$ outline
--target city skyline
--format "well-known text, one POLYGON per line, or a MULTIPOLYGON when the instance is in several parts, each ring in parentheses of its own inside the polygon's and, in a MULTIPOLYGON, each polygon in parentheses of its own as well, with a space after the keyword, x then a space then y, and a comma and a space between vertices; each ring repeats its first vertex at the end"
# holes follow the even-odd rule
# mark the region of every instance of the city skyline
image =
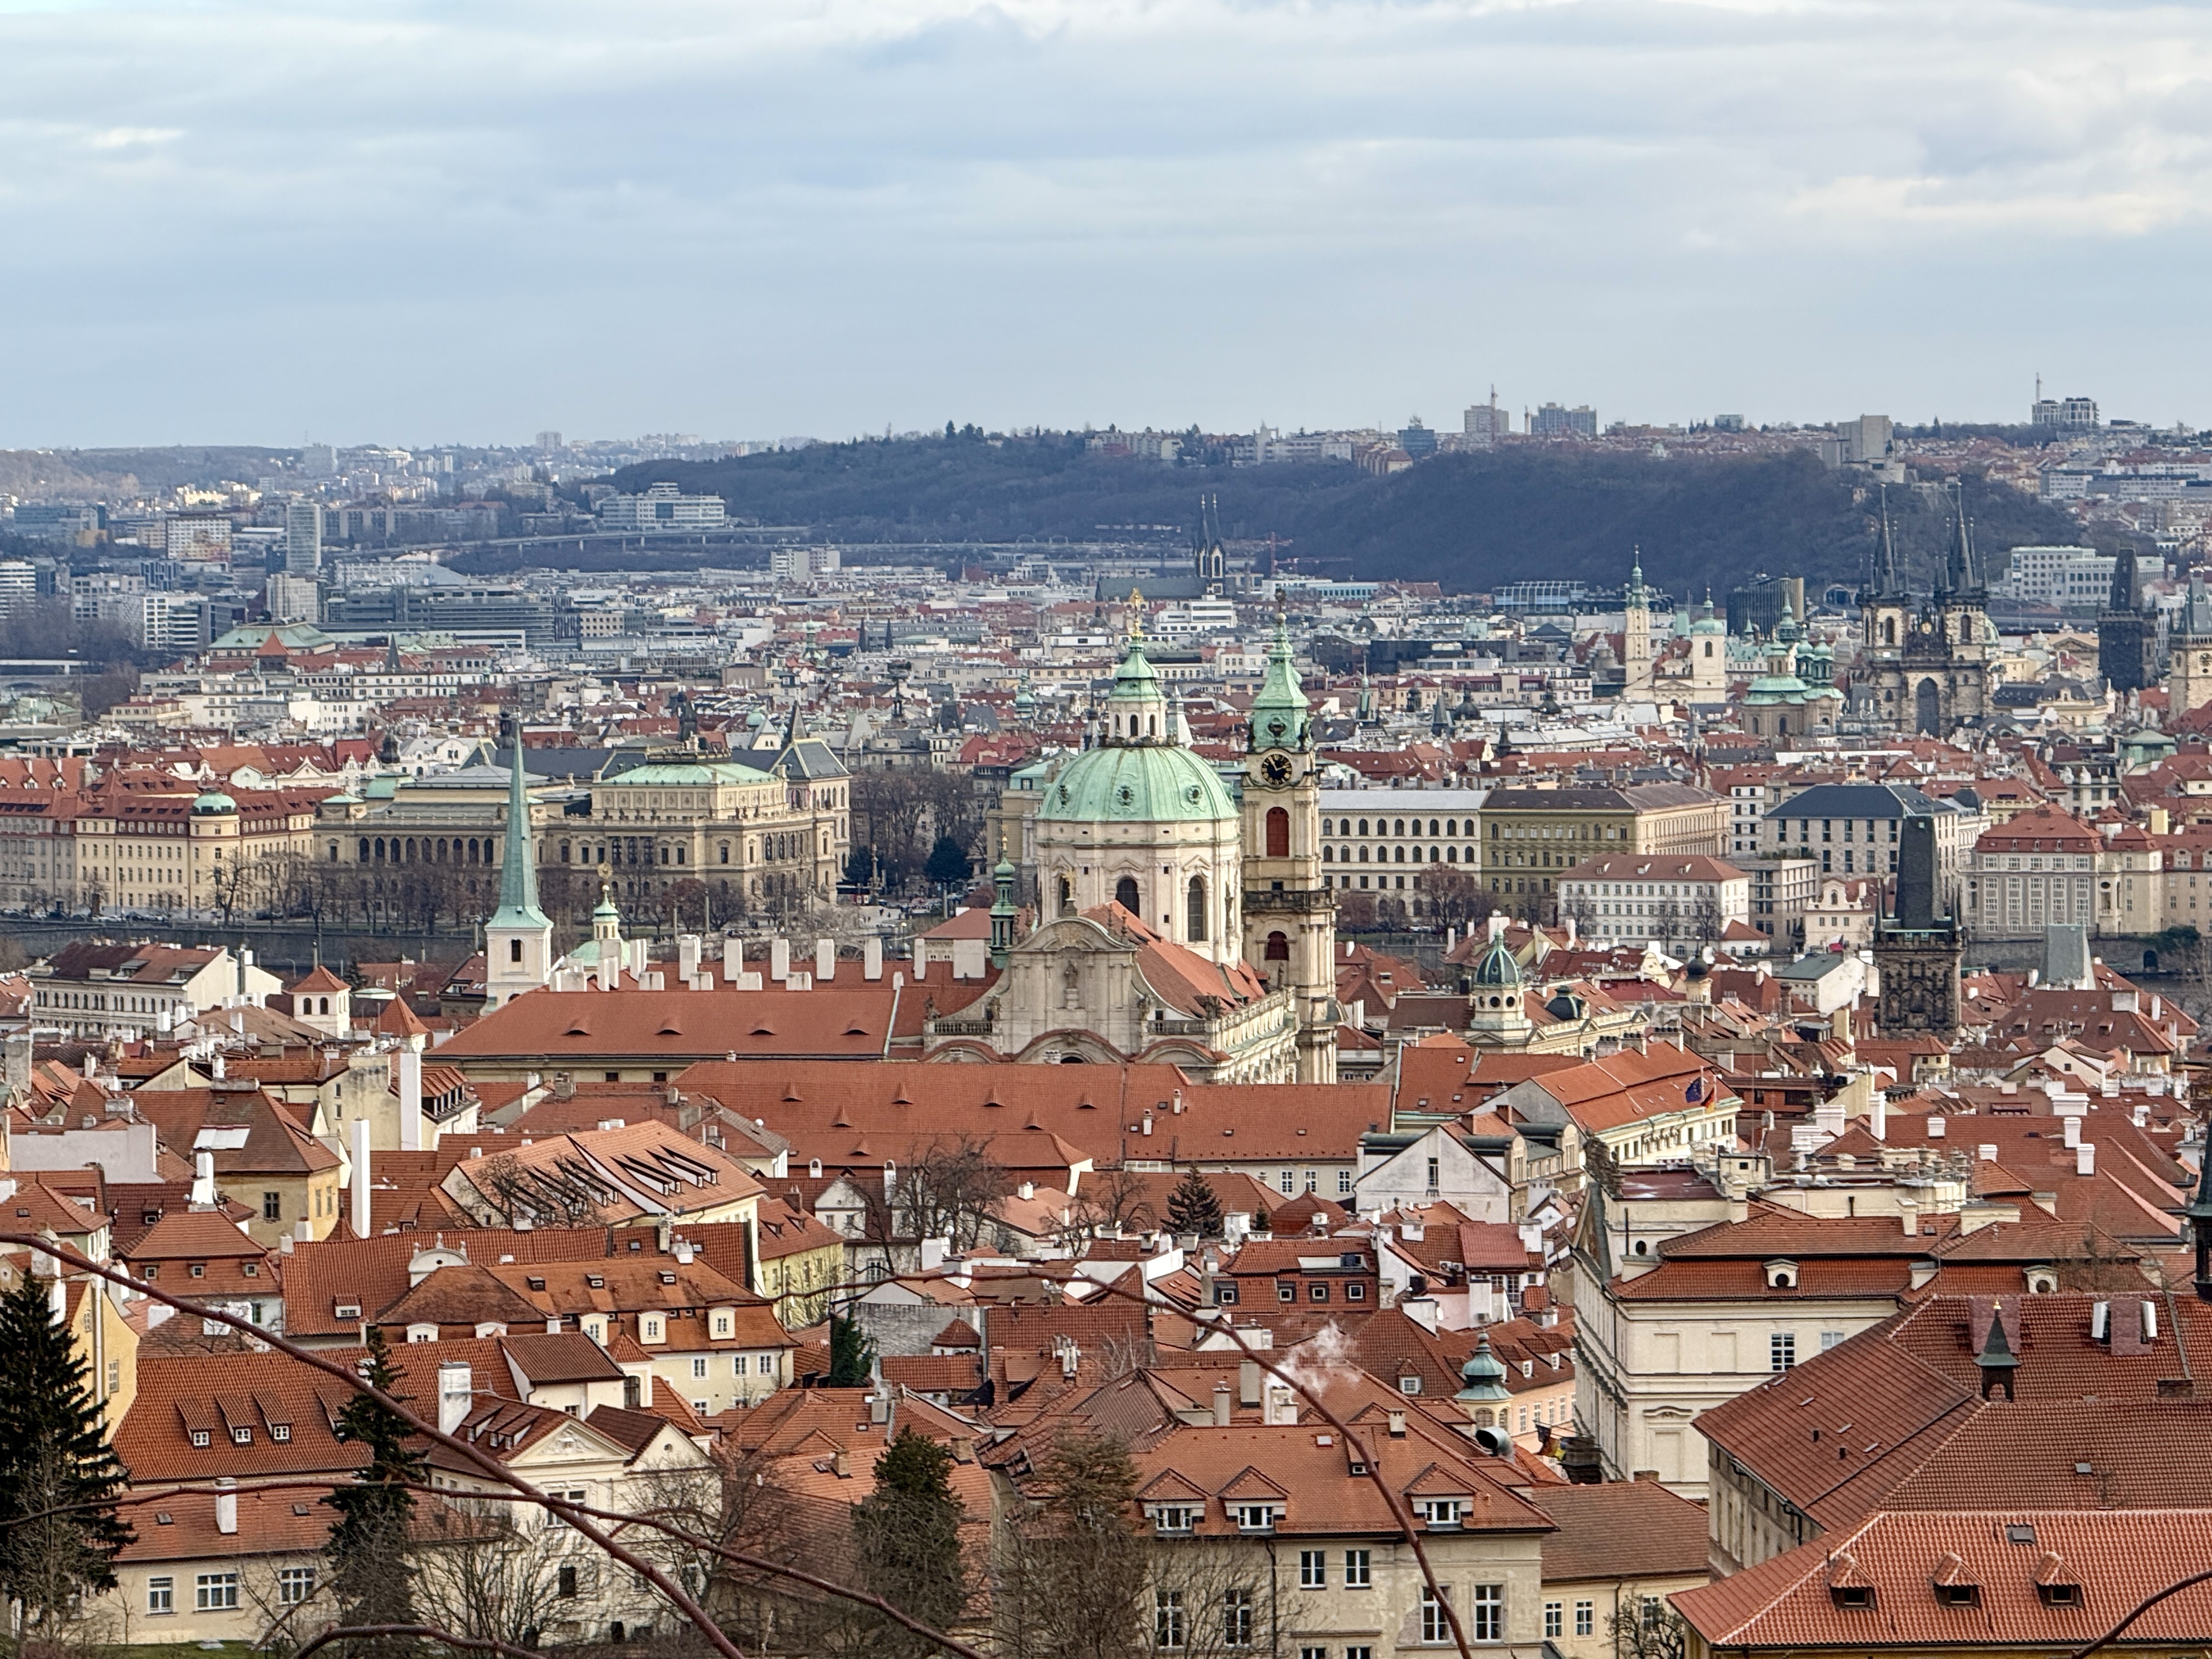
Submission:
POLYGON ((972 420, 992 428, 1106 426, 1122 410, 1173 405, 1212 431, 1423 417, 1441 427, 1495 380, 1517 409, 1552 397, 1630 418, 2019 418, 2035 379, 2159 426, 2189 416, 2192 271, 2205 252, 2200 99, 2212 20, 2160 9, 1973 3, 1944 7, 1336 5, 911 4, 533 12, 0 6, 0 82, 10 106, 9 399, 0 444, 85 447, 240 440, 525 441, 538 428, 842 435, 972 420))

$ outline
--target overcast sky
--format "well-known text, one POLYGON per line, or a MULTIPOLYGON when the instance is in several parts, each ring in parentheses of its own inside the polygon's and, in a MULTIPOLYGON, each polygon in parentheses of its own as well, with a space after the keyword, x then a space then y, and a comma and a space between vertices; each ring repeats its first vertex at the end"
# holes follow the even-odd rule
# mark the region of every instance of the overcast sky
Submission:
POLYGON ((1479 0, 771 0, 61 5, 0 0, 0 444, 521 441, 546 426, 575 435, 834 436, 971 420, 992 426, 1456 424, 1494 381, 1503 404, 1593 403, 1603 419, 2023 418, 2034 386, 2097 396, 2107 415, 2208 423, 2208 215, 2212 215, 2212 8, 1961 0, 1483 3, 1479 0))

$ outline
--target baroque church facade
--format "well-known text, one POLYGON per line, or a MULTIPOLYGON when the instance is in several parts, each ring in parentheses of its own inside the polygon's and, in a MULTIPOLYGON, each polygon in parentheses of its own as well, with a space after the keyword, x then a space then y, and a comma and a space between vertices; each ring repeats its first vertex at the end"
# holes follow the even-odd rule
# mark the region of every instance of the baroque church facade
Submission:
POLYGON ((936 1034, 986 1045, 994 1055, 1051 1061, 1167 1060, 1217 1081, 1334 1081, 1334 896, 1322 883, 1319 777, 1310 714, 1279 617, 1261 688, 1255 698, 1237 792, 1191 746, 1180 709, 1133 630, 1090 744, 1048 781, 1033 829, 1040 905, 1039 924, 1026 938, 1012 938, 1011 865, 1000 865, 1007 938, 994 952, 1002 972, 989 993, 936 1034))

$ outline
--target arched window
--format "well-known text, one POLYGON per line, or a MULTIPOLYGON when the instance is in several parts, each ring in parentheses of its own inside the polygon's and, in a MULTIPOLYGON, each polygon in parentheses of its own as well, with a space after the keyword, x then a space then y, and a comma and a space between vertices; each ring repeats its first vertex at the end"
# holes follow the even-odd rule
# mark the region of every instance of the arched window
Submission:
POLYGON ((330 1012, 329 999, 325 996, 319 999, 319 1012, 323 1015, 328 1015, 330 1012))
POLYGON ((358 860, 365 862, 371 859, 371 842, 365 837, 359 840, 358 860))
POLYGON ((1288 811, 1283 806, 1269 808, 1265 818, 1265 855, 1271 858, 1289 857, 1290 824, 1288 811))
POLYGON ((1711 641, 1708 640, 1704 643, 1703 653, 1707 659, 1711 659, 1714 654, 1714 648, 1711 641))
POLYGON ((1187 895, 1186 936, 1188 942, 1206 942, 1208 937, 1206 885, 1202 878, 1195 876, 1189 880, 1187 895))
POLYGON ((1882 624, 1882 642, 1887 646, 1893 646, 1897 643, 1896 634, 1896 624, 1894 617, 1884 617, 1882 624))
POLYGON ((1074 914, 1075 908, 1073 885, 1070 879, 1064 875, 1058 878, 1058 915, 1067 915, 1074 914))
POLYGON ((1364 845, 1358 848, 1358 858, 1359 862, 1364 863, 1370 861, 1370 849, 1364 845))
POLYGON ((1358 833, 1362 838, 1369 835, 1369 821, 1363 818, 1358 821, 1358 833))
POLYGON ((1264 960, 1270 962, 1287 962, 1290 957, 1286 935, 1280 932, 1273 932, 1268 936, 1264 945, 1264 960))
POLYGON ((1458 859, 1458 851, 1455 846, 1446 848, 1447 858, 1447 862, 1456 863, 1458 859))
POLYGON ((1439 833, 1437 820, 1429 820, 1428 832, 1431 836, 1435 836, 1439 833))
POLYGON ((1397 819, 1395 823, 1395 828, 1392 833, 1401 837, 1406 834, 1405 821, 1397 819))
POLYGON ((1142 915, 1137 881, 1131 876, 1123 876, 1117 880, 1115 890, 1115 902, 1133 915, 1142 915))
POLYGON ((1395 851, 1395 861, 1403 864, 1406 860, 1406 849, 1402 847, 1399 847, 1395 851))
POLYGON ((1334 850, 1333 847, 1324 846, 1322 858, 1324 863, 1333 863, 1334 860, 1334 850))
POLYGON ((383 838, 375 838, 374 846, 374 856, 377 861, 383 861, 385 858, 385 843, 383 838))

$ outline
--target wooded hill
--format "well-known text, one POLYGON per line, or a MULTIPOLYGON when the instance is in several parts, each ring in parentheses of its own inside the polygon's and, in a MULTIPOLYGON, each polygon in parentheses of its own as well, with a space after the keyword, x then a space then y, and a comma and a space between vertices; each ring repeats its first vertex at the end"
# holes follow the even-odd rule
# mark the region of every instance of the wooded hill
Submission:
MULTIPOLYGON (((613 480, 624 491, 664 478, 691 492, 721 494, 734 517, 766 526, 805 526, 811 534, 858 549, 871 542, 1089 540, 1129 533, 1129 526, 1194 526, 1200 492, 1218 495, 1223 532, 1234 541, 1279 538, 1283 556, 1364 580, 1436 580, 1453 592, 1483 591, 1536 575, 1619 584, 1639 546, 1647 580, 1682 597, 1724 588, 1761 571, 1856 583, 1866 568, 1878 521, 1878 495, 1862 475, 1828 471, 1809 453, 1756 458, 1655 458, 1564 447, 1515 445, 1488 453, 1437 456, 1387 479, 1343 465, 1181 467, 1085 451, 1080 434, 992 443, 977 437, 837 444, 710 462, 654 462, 623 470, 613 480)), ((2009 487, 1967 477, 1965 496, 1987 568, 1994 576, 2012 545, 2079 539, 2072 518, 2009 487)), ((1948 506, 1937 491, 1904 486, 1887 492, 1898 550, 1924 586, 1948 540, 1948 506)))

